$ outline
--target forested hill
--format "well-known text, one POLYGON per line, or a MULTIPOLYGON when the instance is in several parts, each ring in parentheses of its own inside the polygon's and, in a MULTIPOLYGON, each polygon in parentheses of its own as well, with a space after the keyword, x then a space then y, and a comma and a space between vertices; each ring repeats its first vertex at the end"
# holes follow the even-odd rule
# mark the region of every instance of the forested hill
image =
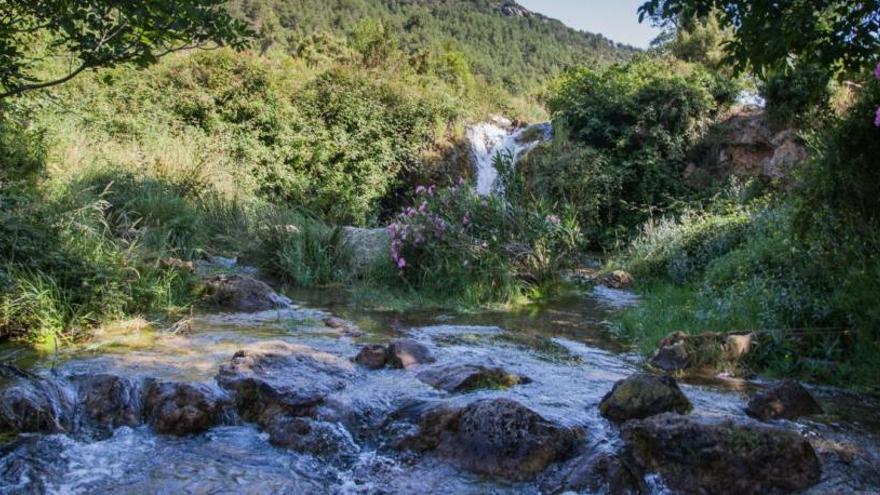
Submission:
POLYGON ((582 32, 568 27, 556 20, 531 12, 512 1, 484 0, 233 0, 229 6, 235 13, 249 20, 261 30, 261 36, 270 43, 286 45, 291 50, 302 49, 303 42, 317 33, 325 33, 341 37, 348 34, 367 18, 380 22, 399 39, 404 49, 414 52, 422 50, 455 50, 465 55, 475 72, 494 84, 501 84, 515 93, 534 87, 536 83, 570 65, 625 60, 637 50, 631 47, 617 44, 601 35, 582 32))

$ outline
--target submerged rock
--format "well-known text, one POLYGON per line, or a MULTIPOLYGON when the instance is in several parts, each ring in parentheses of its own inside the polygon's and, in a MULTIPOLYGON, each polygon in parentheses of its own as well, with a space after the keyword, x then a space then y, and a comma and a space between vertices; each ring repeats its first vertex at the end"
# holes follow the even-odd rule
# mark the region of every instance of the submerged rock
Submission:
POLYGON ((203 432, 221 423, 222 419, 232 404, 225 394, 211 386, 204 384, 152 381, 145 386, 144 407, 147 423, 158 432, 179 435, 184 435, 203 432))
POLYGON ((358 337, 363 336, 363 332, 355 323, 336 317, 328 317, 323 319, 323 323, 329 328, 337 330, 345 336, 352 337, 358 337))
POLYGON ((235 312, 256 312, 287 308, 291 305, 291 301, 287 298, 278 294, 266 283, 247 276, 235 275, 217 275, 206 280, 206 290, 207 294, 204 299, 205 303, 223 310, 235 312))
POLYGON ((277 446, 290 449, 298 452, 310 454, 325 460, 347 461, 353 458, 358 449, 350 435, 341 425, 319 421, 308 418, 280 415, 274 417, 266 424, 265 429, 269 436, 270 442, 277 446))
POLYGON ((110 430, 124 426, 136 426, 141 424, 141 387, 131 379, 110 374, 97 374, 95 375, 78 375, 71 378, 77 389, 78 401, 86 420, 93 426, 101 429, 110 430))
POLYGON ((354 372, 352 364, 348 361, 333 355, 319 351, 306 346, 290 344, 283 342, 264 342, 236 352, 230 363, 221 367, 216 379, 221 387, 234 393, 239 411, 245 419, 265 423, 273 414, 307 415, 313 408, 321 403, 329 393, 344 388, 354 372))
POLYGON ((642 472, 634 461, 625 456, 605 453, 594 453, 590 452, 571 459, 561 465, 542 479, 541 486, 542 493, 555 494, 576 492, 583 493, 606 493, 612 495, 641 495, 650 493, 642 472))
POLYGON ((602 415, 612 420, 620 422, 632 419, 641 419, 667 412, 686 413, 692 409, 690 402, 680 389, 673 377, 659 376, 643 373, 637 373, 616 383, 610 392, 604 396, 599 406, 602 415))
POLYGON ((508 388, 520 384, 530 383, 532 381, 527 377, 510 373, 502 368, 496 367, 491 368, 479 365, 467 364, 453 364, 419 372, 416 377, 421 381, 435 388, 449 392, 463 392, 487 388, 508 388))
POLYGON ((765 421, 776 419, 790 419, 822 413, 822 409, 809 392, 800 384, 791 380, 785 380, 758 394, 749 401, 746 412, 750 416, 765 421))
POLYGON ((72 391, 57 381, 38 377, 18 380, 0 392, 0 427, 19 432, 59 433, 72 431, 75 425, 74 417, 75 405, 75 397, 72 391))
POLYGON ((373 370, 385 367, 387 358, 387 351, 385 347, 380 345, 367 345, 361 349, 355 358, 355 362, 360 365, 373 370))
POLYGON ((732 419, 686 416, 668 413, 642 420, 629 421, 622 426, 622 436, 637 461, 649 471, 658 472, 672 490, 685 494, 716 494, 747 495, 800 491, 818 483, 821 477, 821 465, 810 443, 797 432, 748 423, 740 423, 732 419))
POLYGON ((533 479, 552 463, 563 460, 569 456, 583 435, 583 431, 555 424, 517 402, 506 399, 486 399, 473 402, 463 407, 453 407, 445 405, 431 406, 410 406, 407 410, 398 412, 396 416, 417 417, 417 427, 414 432, 398 440, 394 445, 399 448, 421 451, 431 451, 461 468, 476 473, 517 481, 533 479))
POLYGON ((431 354, 427 347, 417 341, 410 339, 398 339, 391 342, 387 350, 387 361, 388 365, 394 368, 401 368, 408 369, 423 364, 433 363, 437 360, 431 354))

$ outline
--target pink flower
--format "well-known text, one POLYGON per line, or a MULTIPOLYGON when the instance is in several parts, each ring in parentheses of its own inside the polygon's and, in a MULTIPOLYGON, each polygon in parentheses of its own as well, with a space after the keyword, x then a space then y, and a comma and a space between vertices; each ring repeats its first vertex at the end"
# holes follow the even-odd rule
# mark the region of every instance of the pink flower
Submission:
POLYGON ((880 127, 880 107, 878 107, 878 108, 875 115, 875 119, 874 123, 876 127, 880 127))
POLYGON ((436 188, 436 186, 435 185, 431 185, 428 189, 427 192, 429 196, 433 196, 435 192, 436 188))
POLYGON ((423 214, 427 212, 428 206, 427 202, 425 202, 423 201, 419 207, 418 211, 423 214))
POLYGON ((416 213, 416 212, 412 207, 408 207, 406 210, 406 216, 410 218, 414 217, 416 213))
POLYGON ((874 74, 877 79, 880 80, 880 64, 879 62, 875 69, 874 74))
POLYGON ((424 186, 420 185, 416 188, 415 194, 416 192, 416 195, 420 195, 426 192, 426 188, 424 186))
POLYGON ((407 264, 406 260, 402 257, 398 259, 397 264, 398 268, 401 269, 405 268, 407 264))
POLYGON ((466 212, 462 220, 462 224, 467 227, 470 223, 470 217, 469 212, 466 212))

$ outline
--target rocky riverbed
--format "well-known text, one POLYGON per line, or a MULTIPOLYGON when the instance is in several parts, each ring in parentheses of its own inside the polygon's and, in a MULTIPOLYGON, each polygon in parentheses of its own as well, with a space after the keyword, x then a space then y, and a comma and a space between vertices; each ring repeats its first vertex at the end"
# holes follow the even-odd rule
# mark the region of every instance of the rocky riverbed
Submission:
POLYGON ((256 283, 234 279, 213 279, 212 308, 194 316, 181 333, 145 329, 112 336, 50 358, 32 358, 22 349, 4 348, 0 419, 6 433, 0 457, 0 493, 594 493, 874 493, 880 489, 880 420, 876 400, 837 391, 786 384, 717 379, 675 379, 647 372, 640 360, 608 340, 601 321, 619 304, 588 294, 531 311, 454 315, 431 312, 363 312, 333 292, 289 293, 296 304, 256 283), (226 289, 243 286, 244 295, 226 289))

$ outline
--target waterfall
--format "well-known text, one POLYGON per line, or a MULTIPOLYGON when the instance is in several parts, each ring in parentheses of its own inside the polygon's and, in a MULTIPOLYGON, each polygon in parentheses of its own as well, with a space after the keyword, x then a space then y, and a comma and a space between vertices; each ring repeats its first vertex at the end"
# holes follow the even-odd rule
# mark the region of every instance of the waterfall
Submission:
POLYGON ((496 117, 490 121, 481 123, 468 128, 467 132, 472 158, 476 171, 476 181, 475 188, 478 194, 487 195, 497 190, 497 179, 498 173, 494 165, 494 158, 500 153, 508 153, 512 156, 514 167, 520 157, 541 142, 548 140, 552 137, 552 125, 548 122, 517 128, 507 119, 496 117))

